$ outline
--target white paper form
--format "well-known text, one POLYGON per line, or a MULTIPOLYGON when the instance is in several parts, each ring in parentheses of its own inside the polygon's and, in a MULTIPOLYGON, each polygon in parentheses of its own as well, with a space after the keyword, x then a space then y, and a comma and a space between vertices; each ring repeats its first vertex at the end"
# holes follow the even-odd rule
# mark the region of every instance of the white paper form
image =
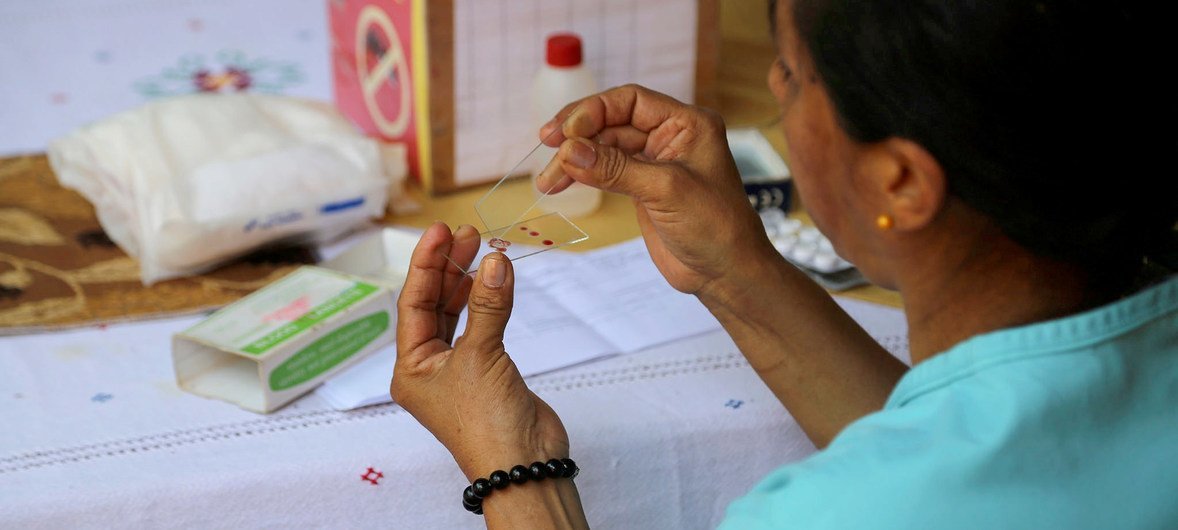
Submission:
MULTIPOLYGON (((507 351, 517 363, 524 363, 520 373, 537 374, 618 352, 617 346, 597 331, 588 327, 545 290, 526 284, 515 290, 517 299, 526 301, 515 306, 504 336, 504 343, 509 346, 507 351)), ((465 317, 457 333, 462 333, 466 324, 465 317)))
POLYGON ((642 239, 638 238, 587 254, 582 259, 566 262, 562 274, 549 274, 536 279, 541 286, 587 326, 606 336, 623 354, 719 328, 719 323, 694 296, 674 291, 654 265, 642 239))
MULTIPOLYGON (((719 323, 695 297, 677 292, 668 285, 652 262, 642 240, 638 238, 628 242, 580 254, 557 251, 546 252, 544 259, 531 259, 514 262, 516 282, 513 312, 504 334, 504 346, 524 377, 531 376, 614 354, 621 354, 719 329, 719 323)), ((348 409, 389 401, 387 389, 395 356, 394 347, 383 350, 327 381, 317 392, 336 408, 348 409)), ((465 311, 458 324, 459 335, 466 327, 465 311)))
POLYGON ((650 0, 639 2, 612 0, 458 0, 454 2, 455 184, 462 185, 495 180, 510 170, 520 155, 536 145, 540 123, 532 123, 531 94, 533 78, 544 62, 547 35, 570 30, 582 36, 584 62, 602 89, 635 82, 688 102, 693 100, 696 56, 697 0, 650 0))

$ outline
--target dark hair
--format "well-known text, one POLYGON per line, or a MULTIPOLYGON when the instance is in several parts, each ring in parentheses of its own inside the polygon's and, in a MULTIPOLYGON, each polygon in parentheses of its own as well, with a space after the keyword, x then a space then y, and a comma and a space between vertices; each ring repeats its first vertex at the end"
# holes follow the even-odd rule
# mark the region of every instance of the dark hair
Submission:
POLYGON ((1174 47, 1161 27, 1174 19, 1161 12, 1169 2, 1136 2, 977 0, 795 0, 793 12, 796 30, 835 106, 842 126, 855 140, 867 142, 902 136, 923 145, 945 169, 950 193, 992 218, 1008 236, 1034 253, 1081 264, 1096 273, 1118 273, 1141 264, 1142 256, 1167 241, 1173 246, 1173 227, 1178 218, 1178 174, 1175 164, 1178 89, 1161 78, 1174 62, 1174 47))

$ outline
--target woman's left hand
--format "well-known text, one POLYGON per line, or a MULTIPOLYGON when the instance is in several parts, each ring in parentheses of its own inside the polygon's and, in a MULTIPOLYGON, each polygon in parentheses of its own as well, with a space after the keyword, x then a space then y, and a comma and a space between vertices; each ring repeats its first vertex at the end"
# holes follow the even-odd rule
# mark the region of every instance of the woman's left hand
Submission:
POLYGON ((447 254, 465 267, 474 259, 481 241, 475 228, 463 225, 453 235, 445 224, 438 222, 425 231, 412 256, 409 272, 398 302, 397 359, 389 394, 448 448, 468 479, 487 476, 490 472, 520 464, 570 456, 568 435, 555 412, 529 389, 504 348, 502 337, 512 309, 514 281, 512 264, 506 257, 493 252, 483 259, 473 280, 447 260, 447 254), (460 312, 465 305, 470 310, 465 333, 451 344, 460 312))

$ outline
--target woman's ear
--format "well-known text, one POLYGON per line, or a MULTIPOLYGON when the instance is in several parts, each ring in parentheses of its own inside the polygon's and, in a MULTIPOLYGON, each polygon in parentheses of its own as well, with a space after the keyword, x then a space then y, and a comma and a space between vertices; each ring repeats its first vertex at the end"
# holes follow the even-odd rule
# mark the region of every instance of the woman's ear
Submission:
POLYGON ((874 215, 888 215, 891 219, 891 228, 898 231, 908 231, 921 229, 930 223, 940 211, 946 202, 947 184, 942 166, 923 146, 907 139, 892 137, 869 145, 866 161, 864 184, 875 188, 870 190, 878 202, 879 211, 874 215))

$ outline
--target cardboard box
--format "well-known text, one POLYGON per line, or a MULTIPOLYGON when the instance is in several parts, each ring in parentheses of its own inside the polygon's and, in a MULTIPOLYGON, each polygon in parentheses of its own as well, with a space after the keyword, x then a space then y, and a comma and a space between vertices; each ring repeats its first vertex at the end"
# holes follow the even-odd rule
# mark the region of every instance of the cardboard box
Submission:
POLYGON ((333 0, 328 6, 333 72, 333 90, 336 107, 365 133, 385 141, 401 143, 407 146, 407 159, 410 176, 417 180, 430 173, 429 92, 428 83, 429 79, 425 22, 426 0, 395 1, 391 0, 333 0))
POLYGON ((205 320, 173 337, 173 362, 178 384, 184 390, 207 397, 225 400, 256 412, 271 412, 309 391, 328 377, 395 339, 395 292, 389 283, 372 281, 325 268, 304 266, 280 280, 218 311, 205 320))

